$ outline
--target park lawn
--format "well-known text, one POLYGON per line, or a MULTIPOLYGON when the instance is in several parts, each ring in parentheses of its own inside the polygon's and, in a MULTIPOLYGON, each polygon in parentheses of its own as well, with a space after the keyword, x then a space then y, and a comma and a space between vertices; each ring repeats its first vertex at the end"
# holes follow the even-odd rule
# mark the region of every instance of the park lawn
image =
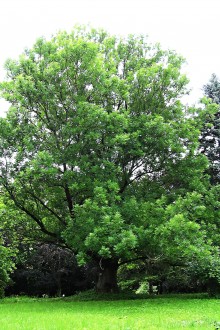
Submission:
POLYGON ((97 329, 104 330, 131 330, 176 329, 220 329, 220 299, 202 299, 184 298, 179 297, 161 297, 149 299, 135 300, 93 301, 74 301, 70 299, 47 299, 43 298, 39 299, 29 298, 8 298, 0 301, 0 330, 64 330, 93 330, 97 329))

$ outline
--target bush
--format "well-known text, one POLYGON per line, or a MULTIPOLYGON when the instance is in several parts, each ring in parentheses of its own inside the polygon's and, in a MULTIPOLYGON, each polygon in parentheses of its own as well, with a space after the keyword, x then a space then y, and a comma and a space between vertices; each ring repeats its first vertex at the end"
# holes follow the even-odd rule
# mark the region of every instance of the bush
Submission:
POLYGON ((10 280, 10 278, 9 276, 13 269, 14 265, 12 258, 13 253, 12 252, 9 248, 7 248, 2 245, 0 245, 0 297, 1 299, 4 295, 4 291, 7 284, 10 280))

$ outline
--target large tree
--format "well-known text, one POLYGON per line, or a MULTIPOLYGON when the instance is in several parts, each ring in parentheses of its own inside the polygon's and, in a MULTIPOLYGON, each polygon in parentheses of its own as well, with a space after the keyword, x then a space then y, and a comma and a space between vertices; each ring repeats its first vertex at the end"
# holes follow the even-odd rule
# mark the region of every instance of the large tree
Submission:
POLYGON ((12 104, 6 118, 0 121, 1 143, 1 183, 16 207, 26 214, 35 224, 36 232, 41 231, 47 239, 67 245, 72 248, 81 264, 89 259, 95 260, 99 268, 99 279, 97 285, 98 291, 117 291, 116 273, 120 264, 139 258, 147 258, 151 260, 163 255, 172 262, 182 256, 186 247, 184 237, 190 247, 196 245, 200 248, 205 235, 198 235, 200 227, 191 225, 192 219, 175 218, 169 225, 170 218, 161 215, 162 210, 179 196, 202 187, 203 170, 207 163, 205 158, 196 152, 199 131, 197 125, 198 120, 186 115, 186 110, 179 100, 186 91, 187 78, 180 72, 183 60, 173 52, 161 50, 158 45, 152 47, 143 36, 120 38, 110 36, 102 31, 86 30, 79 28, 69 34, 65 32, 59 33, 50 40, 40 38, 31 49, 25 51, 17 61, 8 60, 6 64, 7 80, 1 84, 2 96, 12 104), (165 245, 172 242, 169 232, 179 232, 176 253, 165 245), (167 230, 163 230, 163 223, 167 224, 167 230), (182 226, 177 226, 179 220, 182 226))

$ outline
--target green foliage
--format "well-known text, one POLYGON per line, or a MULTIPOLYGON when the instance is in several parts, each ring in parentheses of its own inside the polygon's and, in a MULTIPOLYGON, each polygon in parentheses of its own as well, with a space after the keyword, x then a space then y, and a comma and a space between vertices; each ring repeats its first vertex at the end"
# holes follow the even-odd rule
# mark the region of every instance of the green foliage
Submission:
POLYGON ((214 277, 219 280, 220 271, 219 254, 220 239, 219 232, 219 197, 219 187, 217 186, 202 194, 199 194, 195 192, 187 194, 184 198, 182 197, 176 200, 174 204, 168 206, 164 213, 165 218, 167 219, 163 225, 158 226, 158 239, 160 236, 160 240, 159 244, 163 247, 164 258, 170 258, 171 255, 176 260, 183 261, 190 260, 190 267, 196 269, 197 267, 197 275, 199 274, 205 278, 214 277), (172 246, 167 242, 172 241, 172 246))
POLYGON ((1 244, 0 247, 0 297, 1 299, 4 295, 4 290, 6 286, 7 283, 9 282, 10 278, 9 276, 13 269, 14 265, 13 261, 12 260, 13 253, 12 252, 10 249, 5 247, 1 244))
POLYGON ((9 284, 6 290, 6 295, 13 295, 18 294, 41 297, 50 296, 60 296, 64 295, 66 296, 71 295, 79 290, 91 288, 93 278, 90 269, 88 271, 88 266, 84 268, 77 267, 76 261, 72 251, 50 244, 33 244, 30 246, 24 243, 20 245, 19 254, 24 255, 23 259, 19 258, 16 259, 16 268, 11 277, 12 283, 9 284), (27 254, 25 261, 25 253, 27 254))
POLYGON ((187 78, 181 74, 182 58, 173 52, 161 50, 158 45, 150 45, 144 36, 130 36, 124 39, 109 35, 105 32, 76 28, 72 33, 60 32, 50 40, 39 39, 31 49, 25 51, 17 61, 8 60, 6 64, 8 79, 0 84, 1 95, 12 104, 6 118, 0 120, 1 160, 0 181, 7 195, 14 203, 16 208, 26 215, 28 231, 32 227, 31 235, 64 244, 72 248, 81 264, 90 259, 98 261, 111 259, 121 263, 140 257, 151 260, 164 259, 173 262, 197 258, 199 249, 209 256, 213 253, 212 243, 206 239, 206 227, 202 228, 202 220, 197 221, 197 213, 201 212, 201 219, 205 211, 201 204, 193 217, 184 214, 185 202, 194 197, 193 190, 202 193, 208 185, 203 171, 208 165, 205 157, 197 154, 198 140, 202 119, 206 114, 214 111, 212 106, 206 105, 205 109, 186 109, 179 100, 186 91, 187 78), (179 203, 181 211, 175 207, 179 203))
POLYGON ((0 243, 0 289, 1 293, 0 296, 4 295, 4 290, 11 281, 11 275, 16 268, 16 264, 25 262, 29 253, 29 248, 31 244, 31 234, 33 230, 33 224, 27 221, 27 216, 23 215, 16 207, 15 209, 14 203, 4 196, 1 196, 0 201, 0 230, 1 234, 0 243))

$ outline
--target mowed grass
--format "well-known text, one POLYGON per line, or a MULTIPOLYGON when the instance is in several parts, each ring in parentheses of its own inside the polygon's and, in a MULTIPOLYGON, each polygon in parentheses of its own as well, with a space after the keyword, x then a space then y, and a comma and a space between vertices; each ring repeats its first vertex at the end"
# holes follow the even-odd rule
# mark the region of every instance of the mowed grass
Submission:
POLYGON ((3 330, 63 330, 94 330, 98 329, 103 330, 130 330, 177 329, 220 329, 220 300, 216 299, 199 299, 180 297, 167 297, 137 300, 93 301, 76 301, 69 299, 53 299, 9 298, 0 301, 0 329, 3 330))

